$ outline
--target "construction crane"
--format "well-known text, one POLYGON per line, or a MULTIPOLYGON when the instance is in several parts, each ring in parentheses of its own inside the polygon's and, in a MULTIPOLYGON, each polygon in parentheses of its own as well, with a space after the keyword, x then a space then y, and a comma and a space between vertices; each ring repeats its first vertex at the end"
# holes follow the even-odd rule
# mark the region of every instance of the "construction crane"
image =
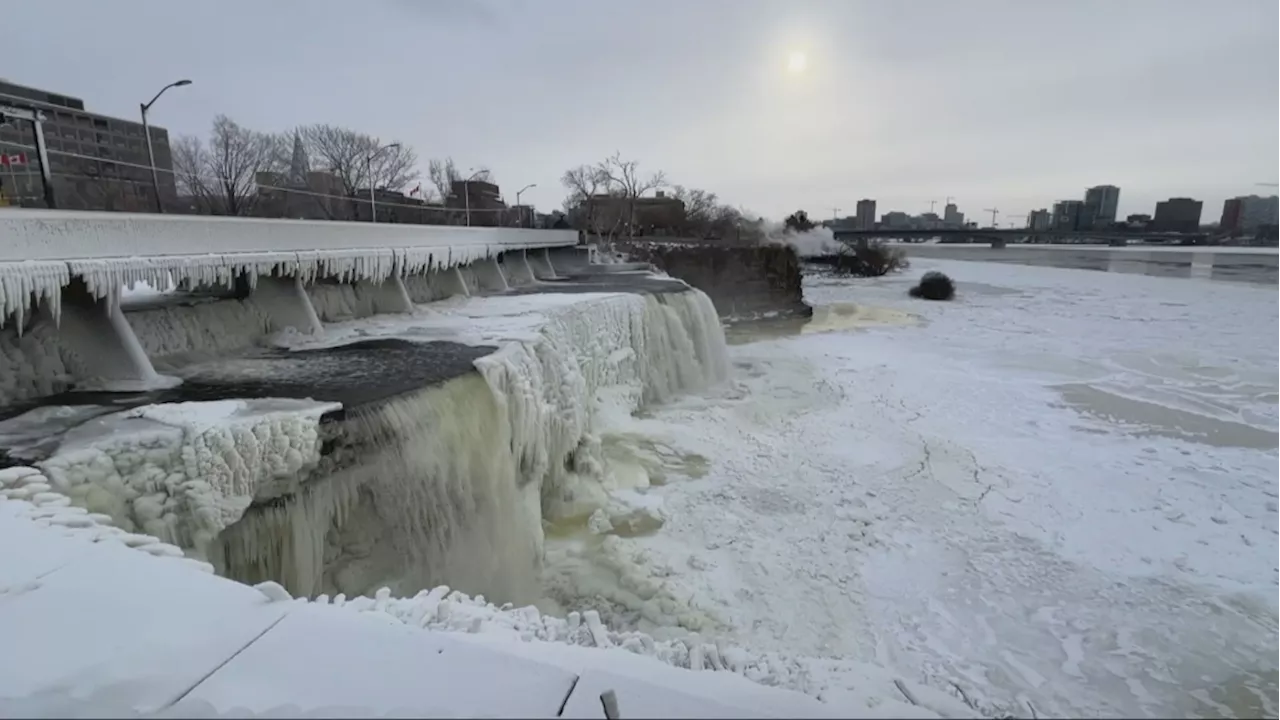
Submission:
POLYGON ((842 208, 834 207, 832 209, 833 216, 832 217, 833 221, 838 220, 838 215, 841 209, 842 208))
POLYGON ((997 215, 999 214, 999 210, 995 208, 988 208, 983 210, 983 212, 988 212, 992 213, 992 218, 991 227, 997 227, 996 220, 997 215))
POLYGON ((1268 187, 1280 187, 1280 183, 1256 183, 1257 186, 1268 187))

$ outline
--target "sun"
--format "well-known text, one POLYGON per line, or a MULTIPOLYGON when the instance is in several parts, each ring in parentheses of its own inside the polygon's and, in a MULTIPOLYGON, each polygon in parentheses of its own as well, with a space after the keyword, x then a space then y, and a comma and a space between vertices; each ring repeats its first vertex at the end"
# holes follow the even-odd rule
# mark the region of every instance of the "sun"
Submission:
POLYGON ((790 73, 801 73, 807 68, 807 57, 803 52, 795 51, 789 55, 787 67, 790 73))

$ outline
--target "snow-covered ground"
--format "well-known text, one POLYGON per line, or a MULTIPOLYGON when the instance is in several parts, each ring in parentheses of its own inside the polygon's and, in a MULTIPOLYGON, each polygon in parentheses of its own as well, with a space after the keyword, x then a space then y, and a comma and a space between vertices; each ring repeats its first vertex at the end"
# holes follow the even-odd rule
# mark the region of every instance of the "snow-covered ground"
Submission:
POLYGON ((665 483, 639 491, 660 507, 666 524, 656 533, 579 534, 548 545, 548 590, 559 601, 590 598, 609 624, 662 634, 648 611, 656 602, 683 627, 772 654, 794 670, 782 684, 837 702, 866 690, 868 662, 953 693, 985 711, 1029 715, 1276 716, 1277 470, 1277 308, 1274 288, 1046 268, 918 259, 903 276, 873 280, 811 279, 805 290, 827 332, 807 332, 796 322, 760 328, 764 340, 732 348, 736 376, 729 386, 631 419, 614 416, 604 444, 665 483), (957 302, 935 304, 908 299, 905 289, 926 269, 945 270, 960 282, 957 302))
MULTIPOLYGON (((805 293, 820 308, 813 321, 785 320, 733 330, 735 376, 727 385, 630 415, 638 399, 611 375, 590 379, 574 395, 590 394, 612 497, 585 518, 567 508, 547 529, 544 600, 538 608, 502 608, 440 588, 411 598, 321 598, 308 604, 213 577, 171 545, 103 526, 110 518, 75 507, 44 478, 0 470, 0 544, 34 549, 0 563, 0 638, 18 638, 0 650, 0 715, 80 710, 208 715, 245 707, 239 714, 381 713, 600 716, 599 692, 616 689, 624 716, 959 716, 976 715, 1276 716, 1277 454, 1277 311, 1273 289, 1189 280, 919 259, 903 276, 873 280, 810 279, 805 293), (906 288, 926 269, 942 269, 960 281, 958 301, 936 304, 907 299, 906 288), (63 706, 68 686, 79 705, 63 706)), ((569 306, 587 300, 623 311, 632 299, 579 296, 445 301, 422 318, 373 318, 330 326, 327 342, 389 336, 482 343, 537 341, 584 367, 626 362, 607 338, 592 338, 569 306)), ((199 438, 213 417, 183 417, 186 434, 199 438)), ((486 365, 490 373, 518 359, 508 350, 486 365)), ((176 419, 144 412, 139 418, 164 425, 176 419)))

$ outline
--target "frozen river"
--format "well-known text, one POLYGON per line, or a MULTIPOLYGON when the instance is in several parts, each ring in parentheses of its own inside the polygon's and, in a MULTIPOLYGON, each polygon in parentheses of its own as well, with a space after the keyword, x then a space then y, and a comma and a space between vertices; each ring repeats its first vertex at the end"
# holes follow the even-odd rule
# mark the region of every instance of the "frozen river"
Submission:
POLYGON ((902 276, 870 280, 809 278, 805 295, 819 309, 812 324, 791 321, 731 332, 735 377, 728 386, 632 419, 614 418, 605 446, 661 482, 643 493, 666 519, 660 532, 617 533, 592 547, 549 545, 548 583, 553 595, 596 598, 611 609, 607 622, 658 632, 650 608, 672 609, 660 622, 730 639, 805 668, 790 685, 828 699, 858 698, 877 665, 950 693, 982 711, 1045 715, 1276 716, 1277 470, 1277 306, 1274 288, 1247 284, 918 258, 902 276), (943 269, 960 282, 957 302, 937 305, 910 300, 905 291, 923 271, 943 269))

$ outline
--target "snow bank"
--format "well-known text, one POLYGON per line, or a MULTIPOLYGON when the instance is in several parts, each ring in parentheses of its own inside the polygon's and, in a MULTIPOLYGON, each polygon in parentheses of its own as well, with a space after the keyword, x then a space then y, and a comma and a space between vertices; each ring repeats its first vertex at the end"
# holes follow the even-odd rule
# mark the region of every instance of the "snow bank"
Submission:
MULTIPOLYGON (((0 695, 0 706, 7 715, 76 716, 94 715, 178 717, 383 716, 389 707, 420 707, 423 687, 397 672, 361 679, 362 661, 376 657, 397 666, 425 668, 435 681, 429 696, 444 715, 475 706, 477 686, 492 687, 494 667, 506 667, 500 687, 555 682, 553 668, 578 681, 568 685, 570 696, 583 695, 569 716, 578 716, 604 689, 616 690, 625 713, 645 716, 667 707, 673 715, 700 717, 973 717, 959 701, 869 666, 843 666, 846 681, 859 683, 859 693, 831 694, 826 704, 772 687, 815 693, 814 675, 825 672, 820 662, 774 654, 756 654, 718 641, 694 636, 663 642, 642 633, 610 631, 593 610, 552 618, 531 607, 501 606, 441 586, 398 600, 384 587, 370 597, 320 596, 313 603, 295 601, 274 582, 261 585, 257 604, 228 586, 194 584, 179 568, 119 567, 118 556, 75 557, 82 542, 116 544, 208 573, 210 564, 184 558, 179 548, 111 526, 109 517, 73 507, 35 467, 0 470, 0 535, 31 549, 0 564, 0 588, 38 594, 36 605, 51 612, 70 611, 87 604, 111 609, 141 591, 173 600, 174 592, 204 601, 162 606, 163 638, 140 627, 147 622, 140 613, 111 612, 114 639, 80 644, 80 656, 67 657, 68 642, 45 643, 0 695), (352 664, 313 688, 320 668, 334 666, 335 659, 314 660, 337 644, 347 649, 344 658, 352 664), (442 684, 430 664, 436 653, 448 651, 449 681, 442 684), (172 636, 170 627, 179 618, 194 625, 190 636, 172 636), (283 657, 309 640, 317 649, 287 663, 283 657), (202 638, 199 628, 214 620, 219 637, 202 638), (14 518, 36 523, 24 536, 14 518), (113 662, 93 662, 109 647, 113 662), (116 585, 101 586, 104 577, 114 577, 116 585), (342 622, 341 612, 353 613, 352 622, 342 622)), ((541 703, 532 690, 509 695, 505 715, 531 711, 541 703)), ((196 422, 212 423, 229 414, 226 407, 211 407, 196 422)))
POLYGON ((66 433, 56 453, 38 465, 55 487, 79 507, 111 517, 118 526, 130 532, 141 531, 192 551, 201 559, 207 558, 211 541, 244 512, 261 485, 273 480, 294 480, 319 461, 318 425, 321 414, 340 407, 335 403, 289 400, 235 401, 152 405, 98 417, 66 433))
MULTIPOLYGON (((156 557, 173 558, 203 572, 212 573, 214 569, 209 563, 186 557, 181 549, 154 536, 128 532, 116 526, 111 516, 72 506, 70 498, 56 490, 52 481, 37 468, 17 466, 0 469, 0 519, 11 517, 23 518, 33 521, 37 526, 56 529, 63 535, 78 540, 116 543, 156 557)), ((22 553, 8 553, 0 576, 0 594, 11 587, 10 583, 20 578, 29 567, 37 576, 44 573, 37 567, 46 551, 58 552, 57 547, 34 547, 24 543, 22 553)))

